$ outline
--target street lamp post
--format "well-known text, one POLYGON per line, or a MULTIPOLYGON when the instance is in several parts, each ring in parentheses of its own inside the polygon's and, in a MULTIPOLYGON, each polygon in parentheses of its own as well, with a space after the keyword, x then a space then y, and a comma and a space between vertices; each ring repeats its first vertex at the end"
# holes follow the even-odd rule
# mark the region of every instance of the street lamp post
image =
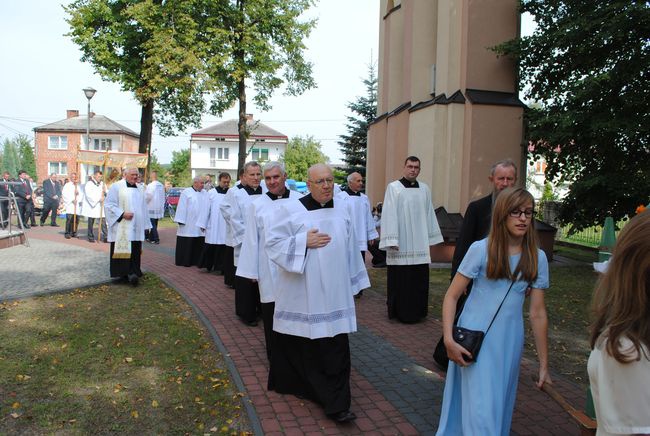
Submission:
POLYGON ((90 147, 90 111, 90 100, 92 99, 96 92, 96 90, 91 87, 88 87, 83 89, 83 90, 88 101, 87 114, 87 121, 86 140, 87 148, 89 151, 90 147))

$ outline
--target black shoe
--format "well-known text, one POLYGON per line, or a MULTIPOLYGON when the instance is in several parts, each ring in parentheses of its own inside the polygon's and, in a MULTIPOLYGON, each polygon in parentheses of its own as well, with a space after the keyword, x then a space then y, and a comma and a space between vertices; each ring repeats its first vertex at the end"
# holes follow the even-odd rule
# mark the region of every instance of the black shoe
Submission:
POLYGON ((356 419, 356 415, 352 412, 348 410, 344 411, 342 411, 337 413, 331 414, 328 415, 329 418, 339 423, 343 423, 350 422, 356 419))
POLYGON ((25 225, 24 227, 25 229, 29 229, 32 227, 29 225, 25 225))
POLYGON ((121 277, 113 278, 112 281, 112 283, 117 284, 121 284, 128 283, 129 281, 128 276, 123 276, 121 277))
POLYGON ((65 234, 65 238, 67 239, 71 239, 71 235, 69 234, 65 234))
POLYGON ((45 223, 44 222, 40 222, 39 224, 41 227, 45 226, 45 223))
POLYGON ((160 242, 158 241, 153 241, 152 243, 156 245, 159 245, 160 242))
POLYGON ((55 227, 59 227, 61 226, 55 223, 51 223, 53 224, 50 224, 50 226, 55 227))
POLYGON ((382 263, 379 263, 375 265, 373 265, 373 268, 384 268, 388 265, 384 262, 380 262, 382 263))
POLYGON ((245 325, 252 327, 254 327, 258 326, 258 321, 256 320, 252 321, 243 321, 245 325))
POLYGON ((88 239, 88 242, 93 243, 97 242, 96 241, 95 239, 88 239))
POLYGON ((130 274, 128 277, 128 280, 131 285, 135 287, 136 286, 139 284, 139 280, 138 276, 134 274, 130 274))

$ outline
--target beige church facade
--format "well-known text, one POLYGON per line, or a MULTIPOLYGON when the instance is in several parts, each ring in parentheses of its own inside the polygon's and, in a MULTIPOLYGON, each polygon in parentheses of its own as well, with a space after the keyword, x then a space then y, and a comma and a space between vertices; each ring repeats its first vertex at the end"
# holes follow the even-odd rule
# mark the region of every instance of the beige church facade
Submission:
POLYGON ((496 161, 509 157, 519 164, 521 182, 521 168, 525 154, 522 144, 522 129, 523 105, 517 96, 515 65, 510 59, 498 56, 489 48, 519 35, 520 16, 517 10, 517 0, 381 0, 378 82, 378 118, 371 124, 368 135, 367 174, 366 190, 373 203, 382 201, 386 184, 401 177, 404 160, 409 154, 418 156, 422 163, 420 179, 431 186, 434 207, 444 206, 448 212, 464 212, 468 202, 489 193, 491 188, 487 179, 491 165, 496 161))

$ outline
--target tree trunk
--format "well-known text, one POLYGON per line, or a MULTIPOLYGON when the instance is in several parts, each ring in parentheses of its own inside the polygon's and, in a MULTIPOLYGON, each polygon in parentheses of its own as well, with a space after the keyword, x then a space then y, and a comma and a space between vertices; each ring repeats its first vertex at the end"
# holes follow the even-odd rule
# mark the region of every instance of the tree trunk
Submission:
POLYGON ((238 84, 239 115, 238 120, 239 145, 238 162, 238 173, 244 166, 247 154, 247 147, 246 124, 247 120, 246 111, 246 91, 244 79, 241 79, 238 84))
POLYGON ((151 147, 151 143, 153 124, 153 114, 154 100, 149 100, 141 106, 141 127, 140 131, 138 152, 142 154, 147 154, 148 158, 147 171, 149 167, 151 147))

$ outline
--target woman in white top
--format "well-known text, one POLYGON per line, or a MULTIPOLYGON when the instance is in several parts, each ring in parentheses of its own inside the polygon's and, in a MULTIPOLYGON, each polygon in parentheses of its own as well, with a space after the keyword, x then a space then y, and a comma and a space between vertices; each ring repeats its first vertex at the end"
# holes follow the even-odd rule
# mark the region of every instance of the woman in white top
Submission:
POLYGON ((627 435, 650 434, 650 212, 643 212, 628 223, 620 234, 607 270, 597 285, 592 304, 594 319, 591 329, 591 352, 588 363, 588 369, 598 428, 597 435, 627 435))

